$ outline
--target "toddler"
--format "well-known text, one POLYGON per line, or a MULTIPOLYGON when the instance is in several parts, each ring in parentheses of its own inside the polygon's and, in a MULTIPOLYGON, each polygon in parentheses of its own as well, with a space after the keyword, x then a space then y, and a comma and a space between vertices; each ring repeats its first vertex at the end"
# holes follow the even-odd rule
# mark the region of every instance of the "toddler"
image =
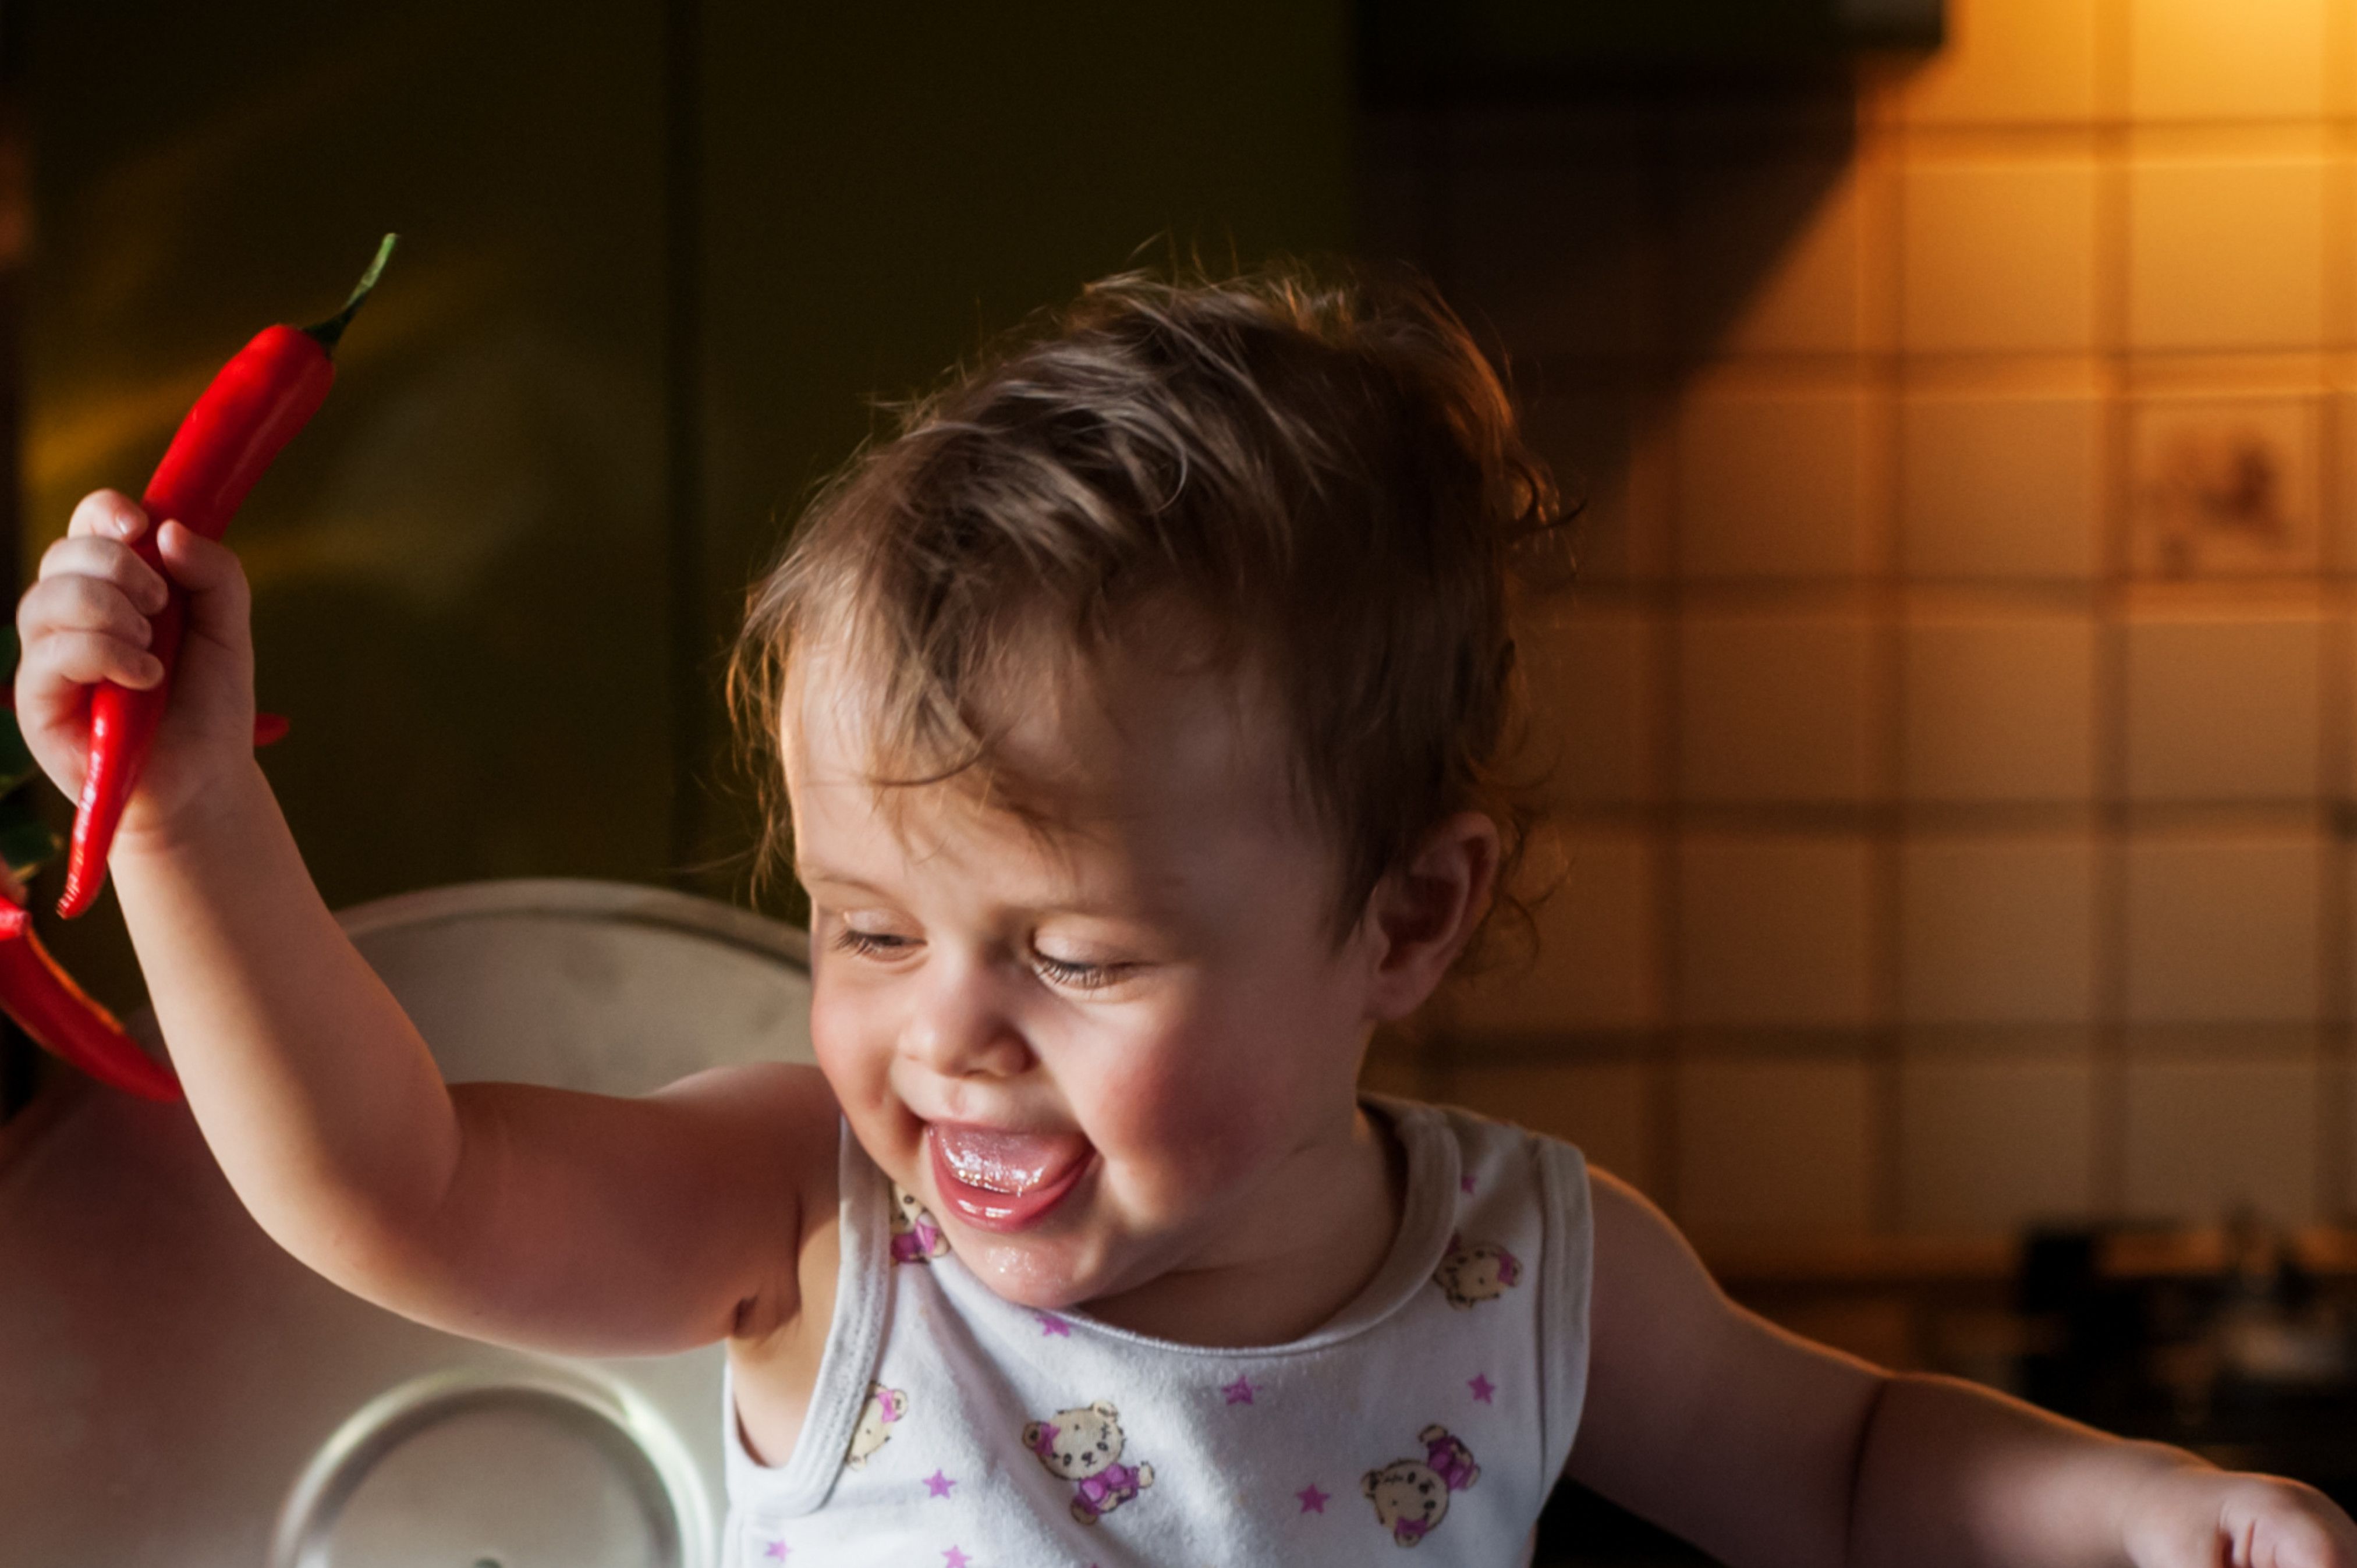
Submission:
POLYGON ((821 496, 752 601, 731 693, 774 752, 778 831, 812 899, 815 1070, 782 1063, 708 1072, 635 1101, 497 1083, 445 1086, 423 1041, 321 905, 254 760, 247 587, 231 553, 109 491, 86 498, 21 602, 17 711, 40 764, 69 794, 80 789, 87 682, 156 681, 143 643, 166 586, 129 549, 149 526, 192 611, 172 706, 114 843, 112 872, 192 1111, 242 1198, 274 1238, 324 1275, 397 1312, 456 1332, 554 1352, 614 1356, 726 1344, 729 1564, 1514 1563, 1558 1477, 1571 1475, 1733 1563, 2357 1566, 2357 1530, 2316 1491, 2088 1432, 1959 1380, 1889 1373, 1785 1334, 1730 1303, 1658 1210, 1565 1144, 1460 1112, 1357 1092, 1371 1031, 1417 1008, 1512 901, 1529 805, 1513 782, 1513 584, 1553 540, 1554 498, 1493 373, 1446 306, 1421 287, 1271 274, 1216 284, 1113 279, 920 405, 821 496))

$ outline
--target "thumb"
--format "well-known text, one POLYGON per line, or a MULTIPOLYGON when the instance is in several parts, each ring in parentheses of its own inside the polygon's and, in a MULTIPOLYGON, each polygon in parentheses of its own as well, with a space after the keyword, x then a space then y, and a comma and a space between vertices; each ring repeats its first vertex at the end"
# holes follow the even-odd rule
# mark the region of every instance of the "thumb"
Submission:
POLYGON ((249 636, 250 588, 240 561, 232 551, 175 521, 166 521, 158 531, 156 542, 167 574, 188 594, 188 629, 191 635, 236 647, 243 647, 249 636))

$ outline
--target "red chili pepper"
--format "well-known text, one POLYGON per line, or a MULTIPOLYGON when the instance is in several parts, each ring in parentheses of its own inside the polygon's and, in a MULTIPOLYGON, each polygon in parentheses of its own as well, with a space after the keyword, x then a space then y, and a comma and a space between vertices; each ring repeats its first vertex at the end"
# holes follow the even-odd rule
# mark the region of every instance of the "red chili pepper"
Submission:
POLYGON ((108 849, 168 698, 176 658, 185 629, 186 593, 165 574, 154 538, 164 521, 174 520, 213 541, 221 538, 239 506, 274 457, 318 409, 334 380, 332 352, 344 328, 373 287, 396 242, 389 234, 342 310, 329 320, 303 329, 274 325, 258 335, 220 371, 186 416, 142 499, 155 525, 133 547, 168 583, 167 605, 151 619, 154 634, 148 650, 165 667, 161 681, 143 692, 104 681, 92 690, 87 771, 74 826, 59 914, 71 918, 88 910, 103 883, 108 849))
POLYGON ((38 1044, 104 1083, 145 1099, 169 1101, 184 1097, 175 1074, 147 1056, 108 1012, 77 986, 36 939, 27 909, 0 898, 0 1006, 38 1044))

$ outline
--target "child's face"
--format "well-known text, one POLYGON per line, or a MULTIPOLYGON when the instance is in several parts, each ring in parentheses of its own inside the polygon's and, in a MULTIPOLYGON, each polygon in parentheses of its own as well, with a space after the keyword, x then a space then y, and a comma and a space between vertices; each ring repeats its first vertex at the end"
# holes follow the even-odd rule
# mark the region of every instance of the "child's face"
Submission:
POLYGON ((1047 786, 1048 832, 979 800, 965 781, 878 793, 855 720, 827 707, 824 660, 803 680, 787 753, 799 868, 813 898, 815 1050, 857 1137, 887 1174, 926 1202, 965 1262, 1007 1298, 1045 1307, 1118 1294, 1175 1270, 1252 1270, 1302 1246, 1298 1222, 1350 1165, 1356 1071, 1373 1017, 1373 948, 1363 928, 1337 947, 1329 922, 1338 870, 1334 851, 1291 804, 1279 740, 1260 709, 1210 675, 1174 675, 1125 658, 1103 672, 1095 693, 1040 707, 1018 724, 1008 749, 1025 775, 1047 786))

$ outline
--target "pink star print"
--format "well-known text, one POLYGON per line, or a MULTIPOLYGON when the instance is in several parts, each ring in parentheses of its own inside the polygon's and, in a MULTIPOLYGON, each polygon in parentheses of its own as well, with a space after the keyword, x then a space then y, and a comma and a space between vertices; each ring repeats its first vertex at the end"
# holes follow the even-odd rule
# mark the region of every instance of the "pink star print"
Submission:
POLYGON ((765 1556, 781 1561, 791 1553, 791 1548, 782 1540, 770 1541, 765 1551, 765 1556))
POLYGON ((1315 1512, 1322 1514, 1325 1503, 1329 1499, 1330 1494, 1323 1493, 1314 1483, 1296 1494, 1301 1504, 1301 1512, 1315 1512))
POLYGON ((954 1545, 943 1552, 946 1568, 964 1568, 973 1560, 954 1545))
POLYGON ((1476 1179, 1472 1175, 1469 1174, 1460 1177, 1460 1190, 1467 1195, 1473 1195, 1476 1190, 1476 1179))
POLYGON ((1052 1314, 1040 1313, 1036 1316, 1041 1326, 1043 1337, 1070 1337, 1071 1329, 1068 1322, 1052 1314))
POLYGON ((947 1498, 957 1481, 948 1477, 938 1467, 936 1472, 923 1482, 931 1496, 938 1498, 947 1498))
POLYGON ((1234 1381, 1221 1388, 1229 1405, 1242 1404, 1250 1405, 1254 1403, 1254 1390, 1244 1374, 1240 1373, 1234 1381))
POLYGON ((1491 1398, 1496 1387, 1482 1374, 1479 1374, 1468 1382, 1475 1402, 1487 1403, 1493 1402, 1491 1398))

